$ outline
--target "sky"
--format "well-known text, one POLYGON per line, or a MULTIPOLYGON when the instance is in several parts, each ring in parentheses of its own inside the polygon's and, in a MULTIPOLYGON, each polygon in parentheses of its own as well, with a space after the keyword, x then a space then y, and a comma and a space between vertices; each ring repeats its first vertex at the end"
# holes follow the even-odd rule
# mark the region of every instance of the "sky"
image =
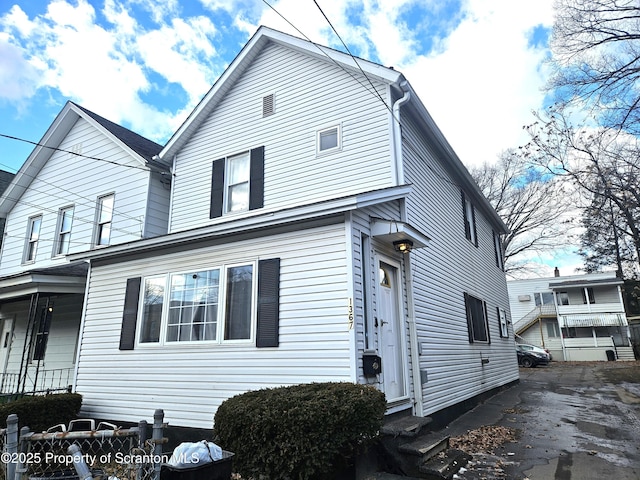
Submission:
MULTIPOLYGON (((68 99, 163 145, 168 140, 261 24, 344 51, 343 40, 353 54, 403 72, 464 164, 470 167, 485 162, 494 162, 502 151, 522 145, 528 140, 522 126, 533 122, 532 111, 543 107, 548 100, 543 88, 547 80, 548 37, 553 23, 553 0, 163 0, 0 0, 0 133, 37 143, 68 99), (330 28, 327 17, 340 36, 330 28)), ((16 172, 32 150, 34 145, 0 136, 0 169, 16 172)))

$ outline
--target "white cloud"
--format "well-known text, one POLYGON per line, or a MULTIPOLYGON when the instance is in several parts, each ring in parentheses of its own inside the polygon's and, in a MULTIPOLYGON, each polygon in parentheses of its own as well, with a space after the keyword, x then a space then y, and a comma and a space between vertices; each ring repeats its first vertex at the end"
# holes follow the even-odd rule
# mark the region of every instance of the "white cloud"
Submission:
POLYGON ((523 3, 506 0, 490 3, 472 0, 466 4, 467 16, 449 36, 442 40, 441 49, 434 55, 417 57, 402 69, 465 165, 471 165, 494 160, 502 150, 520 145, 527 140, 521 127, 531 121, 530 111, 541 106, 545 97, 541 90, 546 80, 541 65, 547 51, 529 45, 529 36, 534 26, 541 24, 549 27, 553 21, 551 0, 523 3))

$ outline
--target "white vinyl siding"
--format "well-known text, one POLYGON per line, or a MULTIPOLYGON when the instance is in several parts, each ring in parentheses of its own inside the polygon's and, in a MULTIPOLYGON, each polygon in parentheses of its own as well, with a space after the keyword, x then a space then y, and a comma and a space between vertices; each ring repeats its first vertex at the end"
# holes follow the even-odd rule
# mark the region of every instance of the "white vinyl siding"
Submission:
POLYGON ((419 344, 421 348, 420 367, 426 381, 423 386, 424 411, 427 415, 518 379, 518 372, 512 334, 507 338, 500 338, 500 326, 496 307, 507 309, 509 304, 504 273, 496 267, 492 233, 494 226, 488 223, 483 213, 476 211, 476 224, 478 247, 465 238, 459 181, 450 175, 434 150, 423 142, 412 117, 403 113, 403 142, 410 142, 410 146, 403 148, 405 182, 415 186, 407 202, 407 222, 431 238, 427 248, 412 251, 412 263, 416 325, 419 344), (470 343, 464 301, 464 291, 487 302, 488 325, 491 343, 470 343), (489 363, 482 364, 481 358, 489 358, 489 363))
POLYGON ((174 425, 210 428, 216 408, 226 398, 253 389, 316 381, 350 381, 352 377, 349 322, 347 313, 349 291, 347 279, 344 223, 267 236, 194 249, 112 265, 94 266, 91 272, 91 285, 86 310, 86 320, 77 379, 77 391, 83 395, 82 414, 94 417, 130 421, 148 418, 156 408, 164 408, 166 421, 174 425), (186 271, 224 264, 241 265, 251 259, 280 258, 280 342, 277 348, 257 348, 255 344, 239 343, 216 345, 206 342, 165 344, 159 348, 155 345, 136 345, 133 350, 118 350, 126 280, 136 276, 150 277, 163 275, 168 271, 186 271))
MULTIPOLYGON (((391 155, 388 124, 389 112, 381 100, 332 62, 320 60, 276 45, 268 45, 238 79, 225 96, 177 155, 172 206, 170 232, 181 231, 226 219, 209 219, 211 177, 202 173, 210 170, 212 161, 262 145, 265 149, 264 208, 254 212, 243 212, 249 215, 391 186, 391 155), (316 157, 317 130, 340 124, 342 150, 316 157), (278 91, 278 114, 262 118, 262 98, 265 91, 278 91)), ((374 80, 374 84, 382 97, 386 98, 386 87, 374 80)))
MULTIPOLYGON (((42 213, 42 222, 38 249, 43 255, 38 254, 37 263, 38 269, 66 262, 63 256, 52 257, 57 239, 58 209, 74 204, 73 239, 69 246, 69 254, 89 250, 94 242, 94 227, 96 220, 96 200, 98 196, 116 191, 116 198, 110 243, 114 244, 140 239, 144 230, 149 179, 149 172, 141 168, 142 164, 119 146, 113 143, 83 119, 79 119, 58 148, 68 150, 82 144, 82 154, 108 160, 104 162, 84 158, 61 151, 55 151, 7 216, 1 263, 0 268, 5 276, 25 270, 22 265, 27 218, 42 213)), ((160 187, 155 192, 168 198, 169 191, 160 187)), ((154 233, 162 229, 161 222, 155 221, 158 226, 151 229, 154 233)), ((160 211, 163 205, 168 200, 156 200, 160 211)))

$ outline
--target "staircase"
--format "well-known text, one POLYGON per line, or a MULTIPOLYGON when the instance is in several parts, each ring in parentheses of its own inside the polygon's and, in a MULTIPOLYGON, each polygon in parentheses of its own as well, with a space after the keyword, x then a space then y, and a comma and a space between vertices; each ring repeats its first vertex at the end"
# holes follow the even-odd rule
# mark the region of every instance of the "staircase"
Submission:
POLYGON ((432 419, 424 417, 405 416, 385 423, 381 430, 382 440, 382 451, 386 458, 387 472, 382 472, 371 475, 366 480, 418 479, 437 480, 451 480, 454 474, 469 461, 471 457, 463 451, 449 448, 449 436, 440 433, 428 431, 427 427, 432 419))
POLYGON ((617 359, 619 361, 635 361, 635 356, 632 347, 616 347, 617 359))

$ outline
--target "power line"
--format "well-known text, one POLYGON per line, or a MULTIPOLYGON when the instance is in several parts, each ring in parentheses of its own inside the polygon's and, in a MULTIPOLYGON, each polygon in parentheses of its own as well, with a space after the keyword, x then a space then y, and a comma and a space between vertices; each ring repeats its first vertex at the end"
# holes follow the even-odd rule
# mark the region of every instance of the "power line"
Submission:
POLYGON ((147 166, 126 165, 118 162, 97 157, 85 155, 77 152, 47 145, 18 137, 0 133, 0 137, 22 142, 30 144, 35 146, 40 147, 73 155, 79 157, 95 160, 123 167, 138 169, 145 171, 154 170, 158 173, 167 173, 166 169, 159 169, 147 164, 147 166))
MULTIPOLYGON (((312 0, 329 25, 342 44, 345 48, 347 52, 354 62, 360 71, 368 81, 376 95, 390 112, 391 112, 393 116, 393 112, 389 106, 384 100, 373 84, 370 78, 364 71, 360 65, 356 58, 352 53, 347 45, 337 31, 325 13, 316 0, 312 0)), ((399 124, 399 120, 394 118, 399 124)))
MULTIPOLYGON (((391 109, 377 91, 371 82, 371 80, 365 75, 365 76, 371 85, 374 91, 374 93, 354 75, 349 71, 345 69, 343 65, 338 62, 328 54, 320 45, 313 41, 291 22, 279 12, 276 8, 269 4, 266 0, 262 0, 263 2, 310 43, 314 45, 318 50, 342 70, 350 76, 368 92, 380 99, 387 110, 392 111, 391 109)), ((356 64, 361 71, 360 65, 356 62, 356 64)), ((355 58, 352 55, 352 57, 355 62, 355 58)))

